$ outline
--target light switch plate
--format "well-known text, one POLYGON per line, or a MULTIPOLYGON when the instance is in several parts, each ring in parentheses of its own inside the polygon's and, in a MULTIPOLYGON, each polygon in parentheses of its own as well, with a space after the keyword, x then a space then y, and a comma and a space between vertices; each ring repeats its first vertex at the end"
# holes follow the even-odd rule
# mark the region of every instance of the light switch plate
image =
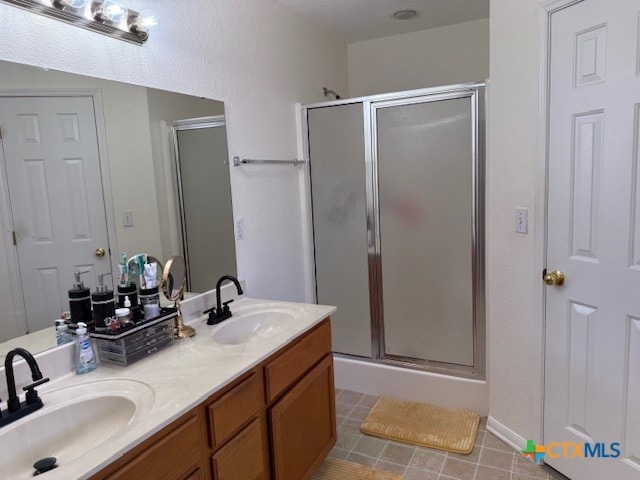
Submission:
POLYGON ((125 227, 132 227, 134 226, 133 215, 133 211, 122 211, 122 226, 125 227))
POLYGON ((515 229, 516 233, 527 234, 528 228, 528 210, 525 208, 516 208, 515 213, 516 211, 516 224, 515 229))
POLYGON ((244 237, 244 222, 242 217, 238 217, 235 222, 236 228, 235 227, 236 233, 236 240, 242 240, 244 237))

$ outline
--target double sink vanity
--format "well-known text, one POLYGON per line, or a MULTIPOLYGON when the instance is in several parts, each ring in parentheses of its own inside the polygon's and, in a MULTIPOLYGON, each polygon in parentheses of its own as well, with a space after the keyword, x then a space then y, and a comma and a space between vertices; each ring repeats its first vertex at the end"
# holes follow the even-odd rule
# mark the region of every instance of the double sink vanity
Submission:
POLYGON ((177 341, 172 347, 125 368, 105 365, 86 375, 65 374, 57 378, 48 371, 47 355, 38 358, 43 375, 52 377, 50 382, 37 388, 45 407, 32 414, 0 429, 0 470, 4 479, 25 479, 33 476, 33 463, 44 457, 56 457, 58 467, 42 474, 49 480, 87 478, 98 480, 147 479, 183 480, 188 479, 236 480, 267 479, 289 480, 309 478, 335 444, 336 435, 330 317, 335 307, 264 301, 240 297, 232 305, 233 317, 213 327, 207 325, 206 316, 200 314, 187 323, 197 331, 195 336, 177 341))

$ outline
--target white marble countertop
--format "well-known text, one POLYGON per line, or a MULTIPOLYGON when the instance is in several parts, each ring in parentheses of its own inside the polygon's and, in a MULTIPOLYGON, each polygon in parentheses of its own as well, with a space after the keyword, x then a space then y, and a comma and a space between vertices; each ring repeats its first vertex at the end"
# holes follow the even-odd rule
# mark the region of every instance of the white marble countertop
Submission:
MULTIPOLYGON (((335 311, 335 307, 241 298, 231 305, 232 310, 247 306, 266 303, 272 306, 285 305, 298 307, 302 311, 292 328, 260 341, 235 345, 216 344, 212 335, 226 323, 213 327, 206 325, 205 316, 188 323, 195 328, 197 333, 194 337, 177 341, 167 349, 128 367, 101 365, 93 372, 83 375, 69 374, 38 388, 46 407, 33 415, 46 411, 47 397, 49 393, 72 385, 111 379, 141 381, 154 391, 154 402, 149 413, 133 425, 128 426, 108 441, 75 460, 47 473, 42 478, 48 480, 85 479, 96 473, 157 432, 193 408, 274 353, 296 337, 310 329, 335 311)), ((46 365, 40 365, 42 371, 46 371, 46 365)))

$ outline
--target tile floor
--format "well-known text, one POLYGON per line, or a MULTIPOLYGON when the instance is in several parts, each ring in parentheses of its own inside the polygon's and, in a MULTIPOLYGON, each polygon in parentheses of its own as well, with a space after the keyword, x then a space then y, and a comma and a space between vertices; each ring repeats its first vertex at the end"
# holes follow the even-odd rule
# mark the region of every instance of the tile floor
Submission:
POLYGON ((478 433, 474 450, 468 455, 460 455, 377 438, 361 434, 358 428, 379 397, 359 393, 346 390, 336 390, 336 406, 338 437, 337 444, 328 456, 403 474, 406 480, 534 480, 565 479, 562 475, 548 468, 535 465, 485 429, 486 419, 482 420, 478 433))

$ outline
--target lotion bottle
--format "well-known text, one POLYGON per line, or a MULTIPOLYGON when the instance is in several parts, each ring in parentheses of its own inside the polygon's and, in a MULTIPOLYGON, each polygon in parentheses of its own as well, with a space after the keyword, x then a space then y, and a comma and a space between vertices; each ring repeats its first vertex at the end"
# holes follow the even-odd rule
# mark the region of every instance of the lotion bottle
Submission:
POLYGON ((97 366, 96 359, 87 330, 87 326, 84 322, 80 322, 76 331, 76 365, 75 370, 76 374, 82 374, 90 372, 96 369, 97 366))

